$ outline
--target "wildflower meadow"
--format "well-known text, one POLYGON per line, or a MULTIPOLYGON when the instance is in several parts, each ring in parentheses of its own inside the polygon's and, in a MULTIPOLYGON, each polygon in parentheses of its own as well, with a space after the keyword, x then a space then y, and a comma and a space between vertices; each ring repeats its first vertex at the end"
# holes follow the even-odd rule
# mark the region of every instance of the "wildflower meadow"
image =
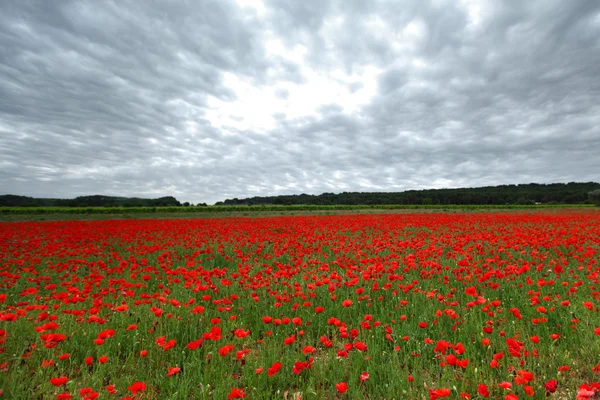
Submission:
POLYGON ((269 217, 253 218, 158 219, 0 223, 0 398, 13 399, 471 399, 591 399, 600 397, 600 212, 584 210, 269 217))

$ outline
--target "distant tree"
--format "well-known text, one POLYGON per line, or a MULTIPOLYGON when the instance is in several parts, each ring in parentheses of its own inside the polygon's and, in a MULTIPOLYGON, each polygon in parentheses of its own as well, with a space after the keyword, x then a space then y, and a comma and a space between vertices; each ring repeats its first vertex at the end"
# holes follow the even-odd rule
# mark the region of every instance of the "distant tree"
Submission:
POLYGON ((185 207, 189 207, 190 205, 190 203, 188 202, 184 202, 183 205, 185 207))
POLYGON ((527 199, 523 197, 521 197, 517 200, 516 204, 519 205, 534 205, 535 203, 533 200, 527 199))
POLYGON ((600 189, 598 189, 588 193, 588 197, 591 202, 597 206, 600 206, 600 189))

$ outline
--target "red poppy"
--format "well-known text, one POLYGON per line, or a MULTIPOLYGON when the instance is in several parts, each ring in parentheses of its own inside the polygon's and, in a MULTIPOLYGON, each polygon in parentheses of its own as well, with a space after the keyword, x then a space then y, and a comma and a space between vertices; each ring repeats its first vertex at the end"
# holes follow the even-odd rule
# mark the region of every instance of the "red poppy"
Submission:
POLYGON ((227 398, 230 399, 234 399, 245 398, 246 396, 245 389, 241 388, 233 388, 227 398))
POLYGON ((345 393, 348 389, 348 387, 346 383, 344 382, 340 382, 335 385, 338 392, 341 393, 345 393))
POLYGON ((284 344, 289 345, 293 344, 295 341, 295 335, 291 335, 291 336, 284 339, 283 342, 284 344))
POLYGON ((57 378, 52 378, 51 377, 50 382, 53 386, 58 387, 64 385, 68 380, 68 378, 66 377, 61 377, 57 378))
POLYGON ((223 346, 218 350, 219 355, 223 357, 224 357, 230 353, 234 348, 234 346, 230 344, 223 346))
POLYGON ((353 343, 353 347, 358 350, 362 352, 363 351, 367 351, 368 349, 367 345, 363 342, 358 341, 353 343))
POLYGON ((146 389, 146 383, 137 381, 138 382, 134 382, 131 386, 128 386, 128 390, 132 392, 133 395, 136 395, 138 392, 147 390, 146 389))
POLYGON ((482 397, 487 398, 490 396, 490 393, 488 388, 487 385, 483 384, 479 384, 478 387, 478 392, 482 397))
POLYGON ((548 392, 553 393, 557 390, 558 382, 559 381, 555 380, 551 379, 552 380, 548 380, 545 384, 544 382, 544 387, 548 392))
POLYGON ((268 376, 270 377, 275 375, 283 366, 281 363, 277 362, 276 362, 272 364, 272 365, 268 370, 268 376))
POLYGON ((430 395, 430 400, 435 400, 439 398, 442 398, 450 396, 451 392, 451 390, 447 388, 441 388, 439 389, 429 389, 430 395))
POLYGON ((99 394, 98 392, 93 391, 93 389, 88 387, 84 388, 82 388, 79 392, 80 396, 83 397, 84 400, 92 400, 98 398, 99 394))

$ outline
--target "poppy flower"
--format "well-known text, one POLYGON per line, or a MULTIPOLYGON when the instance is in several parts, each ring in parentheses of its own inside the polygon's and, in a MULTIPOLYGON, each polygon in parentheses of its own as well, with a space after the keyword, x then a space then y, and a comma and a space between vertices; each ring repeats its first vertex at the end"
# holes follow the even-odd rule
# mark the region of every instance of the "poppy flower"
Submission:
POLYGON ((250 352, 250 349, 245 349, 238 351, 236 354, 236 359, 239 360, 243 360, 246 355, 250 352))
POLYGON ((544 387, 548 393, 553 393, 557 390, 558 382, 559 381, 555 380, 551 379, 544 383, 544 387))
POLYGON ((291 335, 291 336, 284 339, 283 342, 284 344, 289 345, 293 344, 295 341, 295 335, 291 335))
POLYGON ((439 389, 429 389, 430 395, 430 400, 435 400, 439 398, 444 398, 450 396, 451 392, 451 390, 447 388, 441 388, 439 389))
POLYGON ((131 386, 128 386, 128 390, 132 392, 133 395, 135 395, 139 392, 147 390, 146 389, 146 383, 144 382, 135 381, 131 386))
POLYGON ((241 388, 233 388, 227 398, 230 399, 234 399, 245 398, 246 396, 245 389, 241 388))
POLYGON ((178 367, 169 367, 166 376, 172 376, 180 372, 180 368, 178 367))
POLYGON ((343 382, 340 382, 335 385, 338 392, 340 393, 344 393, 346 392, 348 388, 347 383, 343 382))
POLYGON ((517 377, 516 377, 514 382, 518 385, 522 385, 531 381, 534 379, 534 374, 528 371, 524 370, 518 370, 517 373, 517 377))
POLYGON ((595 396, 596 392, 595 388, 591 390, 589 389, 584 387, 580 387, 578 390, 577 395, 577 400, 586 400, 591 398, 595 396))
POLYGON ((270 377, 275 375, 283 366, 281 363, 277 362, 276 362, 272 364, 272 365, 268 370, 268 376, 270 377))
POLYGON ((51 377, 50 382, 53 386, 58 387, 64 385, 68 380, 68 378, 66 377, 61 377, 57 378, 52 378, 51 377))
POLYGON ((187 349, 194 350, 198 349, 202 344, 203 340, 204 339, 197 339, 197 340, 190 342, 186 347, 187 349))
POLYGON ((223 346, 218 350, 219 355, 223 357, 224 357, 230 353, 234 348, 234 346, 230 344, 223 346))
POLYGON ((487 398, 490 396, 490 393, 488 388, 487 385, 483 384, 479 384, 478 387, 478 392, 482 397, 487 398))
POLYGON ((358 350, 362 352, 367 351, 368 349, 367 345, 363 342, 358 341, 353 343, 353 347, 358 350))
POLYGON ((80 396, 85 400, 92 400, 98 398, 99 394, 99 393, 94 391, 92 388, 86 387, 87 388, 82 388, 79 392, 80 396))

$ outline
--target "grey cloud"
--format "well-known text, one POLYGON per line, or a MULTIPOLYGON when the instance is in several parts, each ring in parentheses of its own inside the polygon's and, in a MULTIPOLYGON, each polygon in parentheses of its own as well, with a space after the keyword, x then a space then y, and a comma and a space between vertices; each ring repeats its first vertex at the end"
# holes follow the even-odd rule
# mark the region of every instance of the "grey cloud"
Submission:
POLYGON ((174 195, 183 201, 212 202, 230 197, 291 193, 358 190, 381 191, 526 182, 585 181, 597 179, 600 144, 600 84, 596 76, 600 58, 600 4, 593 1, 482 2, 478 23, 458 2, 388 1, 266 1, 264 14, 238 6, 234 1, 170 2, 23 1, 11 0, 0 3, 0 187, 4 193, 59 197, 99 193, 145 196, 174 195), (326 87, 299 98, 296 91, 311 85, 315 74, 347 90, 338 101, 326 102, 326 87), (248 100, 257 110, 232 116, 230 122, 216 121, 213 114, 225 110, 221 105, 248 100), (231 82, 230 76, 257 90, 272 91, 277 104, 261 104, 231 82), (302 59, 270 52, 266 43, 275 37, 290 51, 300 44, 306 50, 302 59), (370 83, 365 80, 367 67, 377 68, 374 94, 349 111, 343 101, 366 96, 370 83), (244 127, 246 118, 265 112, 274 119, 267 128, 244 127), (307 103, 314 103, 314 112, 297 114, 307 103))

